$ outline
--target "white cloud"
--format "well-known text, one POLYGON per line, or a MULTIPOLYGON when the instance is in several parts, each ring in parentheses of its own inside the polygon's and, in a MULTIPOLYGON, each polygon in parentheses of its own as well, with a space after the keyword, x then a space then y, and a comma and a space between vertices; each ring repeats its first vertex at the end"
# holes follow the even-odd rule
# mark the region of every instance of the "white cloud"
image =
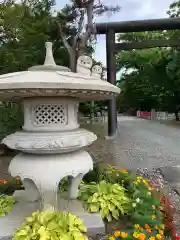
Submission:
MULTIPOLYGON (((109 17, 105 15, 96 19, 96 22, 107 22, 133 20, 138 20, 156 18, 162 18, 167 16, 165 11, 167 11, 169 6, 175 0, 145 0, 147 1, 141 0, 127 0, 121 1, 117 0, 113 0, 113 5, 119 4, 121 6, 121 10, 119 13, 112 15, 114 16, 109 17)), ((96 47, 96 51, 95 55, 97 61, 101 61, 102 62, 106 65, 106 55, 105 40, 105 36, 101 35, 102 36, 97 36, 98 43, 96 47)), ((63 7, 63 6, 70 1, 67 0, 57 0, 58 9, 59 8, 63 7)), ((103 2, 104 3, 109 4, 109 0, 102 0, 103 2)))

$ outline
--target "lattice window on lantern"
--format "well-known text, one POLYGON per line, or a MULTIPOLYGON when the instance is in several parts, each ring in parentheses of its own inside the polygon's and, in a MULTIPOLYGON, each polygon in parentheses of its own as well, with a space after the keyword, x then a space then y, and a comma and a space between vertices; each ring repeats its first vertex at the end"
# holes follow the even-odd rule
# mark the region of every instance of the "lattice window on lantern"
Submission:
POLYGON ((34 122, 35 125, 52 125, 50 124, 66 125, 67 123, 67 107, 61 104, 39 104, 33 108, 34 122))

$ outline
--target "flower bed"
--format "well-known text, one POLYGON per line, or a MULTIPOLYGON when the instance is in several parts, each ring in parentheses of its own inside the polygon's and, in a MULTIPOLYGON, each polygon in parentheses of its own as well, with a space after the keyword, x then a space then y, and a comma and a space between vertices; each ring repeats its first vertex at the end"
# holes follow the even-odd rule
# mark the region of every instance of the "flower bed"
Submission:
POLYGON ((0 183, 0 194, 12 195, 13 194, 15 190, 19 190, 24 189, 23 185, 19 177, 17 177, 10 180, 11 181, 6 180, 2 180, 1 178, 0 183))
MULTIPOLYGON (((132 240, 136 239, 145 240, 169 239, 173 240, 177 239, 173 219, 174 210, 170 201, 158 187, 151 182, 141 176, 129 172, 124 169, 120 170, 109 165, 100 170, 99 166, 95 166, 94 170, 86 174, 79 188, 79 198, 83 203, 86 210, 92 213, 99 212, 104 220, 106 227, 106 236, 102 239, 117 240, 123 239, 132 240)), ((60 191, 66 191, 68 186, 67 182, 67 178, 64 178, 60 185, 60 191)), ((21 236, 16 235, 16 240, 20 239, 22 240, 26 239, 21 236)), ((52 231, 47 229, 48 234, 52 235, 52 231)), ((19 182, 16 186, 21 186, 20 179, 19 182)), ((82 239, 87 239, 84 234, 82 239)), ((7 185, 7 181, 1 184, 7 185)), ((48 236, 50 237, 52 240, 52 236, 48 236)), ((72 235, 71 231, 69 234, 72 235)))
MULTIPOLYGON (((170 239, 172 240, 177 239, 173 219, 174 210, 170 201, 159 188, 149 181, 141 176, 128 172, 124 169, 120 170, 109 165, 101 171, 98 171, 98 179, 91 179, 95 182, 91 184, 87 183, 81 186, 80 191, 81 196, 80 197, 85 203, 85 207, 91 212, 93 212, 98 209, 105 221, 107 233, 110 240, 129 239, 142 239, 140 240, 148 239, 152 240, 157 239, 170 239), (112 195, 112 193, 108 192, 105 186, 105 183, 112 189, 113 197, 119 202, 123 202, 119 197, 123 195, 124 205, 119 206, 117 202, 113 207, 110 203, 111 199, 107 196, 112 195), (106 215, 110 214, 112 216, 108 217, 104 216, 104 209, 102 212, 102 207, 97 206, 102 203, 102 200, 104 205, 106 215), (95 183, 98 190, 93 192, 95 183), (103 191, 101 185, 102 181, 104 181, 103 191), (87 200, 87 195, 90 195, 90 191, 92 195, 87 200), (120 187, 119 192, 116 197, 118 189, 117 185, 120 187), (104 202, 105 195, 108 198, 104 202), (91 204, 91 208, 87 208, 91 204), (123 186, 123 192, 121 191, 123 186), (87 187, 88 191, 85 190, 87 187)), ((89 179, 90 174, 94 174, 88 173, 84 180, 89 179)))

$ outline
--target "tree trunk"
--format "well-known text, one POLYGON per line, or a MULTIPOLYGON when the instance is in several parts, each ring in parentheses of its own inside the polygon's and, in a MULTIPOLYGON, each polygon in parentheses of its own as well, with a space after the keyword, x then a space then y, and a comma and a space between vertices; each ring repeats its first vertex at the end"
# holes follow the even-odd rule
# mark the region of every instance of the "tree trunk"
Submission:
POLYGON ((69 56, 70 58, 70 68, 72 72, 77 72, 77 51, 75 51, 77 50, 73 51, 71 55, 69 56))
POLYGON ((178 116, 179 111, 177 110, 174 112, 175 114, 176 121, 179 121, 179 114, 178 116))

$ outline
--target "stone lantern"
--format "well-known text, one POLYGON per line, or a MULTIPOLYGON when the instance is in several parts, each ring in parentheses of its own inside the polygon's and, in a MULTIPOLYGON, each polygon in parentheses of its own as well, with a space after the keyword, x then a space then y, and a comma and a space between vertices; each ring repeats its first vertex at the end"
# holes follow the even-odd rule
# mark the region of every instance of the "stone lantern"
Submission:
MULTIPOLYGON (((119 94, 119 88, 106 82, 101 80, 98 76, 101 70, 98 67, 93 69, 93 73, 90 77, 90 70, 92 66, 92 59, 86 56, 81 56, 78 60, 78 73, 72 73, 68 68, 56 65, 52 53, 52 43, 48 42, 46 45, 46 57, 44 65, 32 67, 27 71, 6 74, 0 76, 0 100, 6 101, 22 101, 24 108, 24 124, 22 127, 22 131, 18 131, 6 137, 2 142, 10 148, 21 152, 13 158, 9 166, 9 172, 13 177, 18 176, 21 178, 26 190, 21 193, 24 199, 30 203, 37 201, 41 202, 41 210, 58 210, 57 204, 58 194, 58 186, 61 179, 68 176, 69 182, 69 199, 76 199, 78 195, 78 187, 84 175, 93 168, 93 163, 91 155, 82 148, 93 143, 97 138, 95 134, 79 127, 77 114, 79 101, 88 100, 102 100, 109 99, 113 96, 119 94)), ((20 207, 19 212, 24 211, 20 207)))

